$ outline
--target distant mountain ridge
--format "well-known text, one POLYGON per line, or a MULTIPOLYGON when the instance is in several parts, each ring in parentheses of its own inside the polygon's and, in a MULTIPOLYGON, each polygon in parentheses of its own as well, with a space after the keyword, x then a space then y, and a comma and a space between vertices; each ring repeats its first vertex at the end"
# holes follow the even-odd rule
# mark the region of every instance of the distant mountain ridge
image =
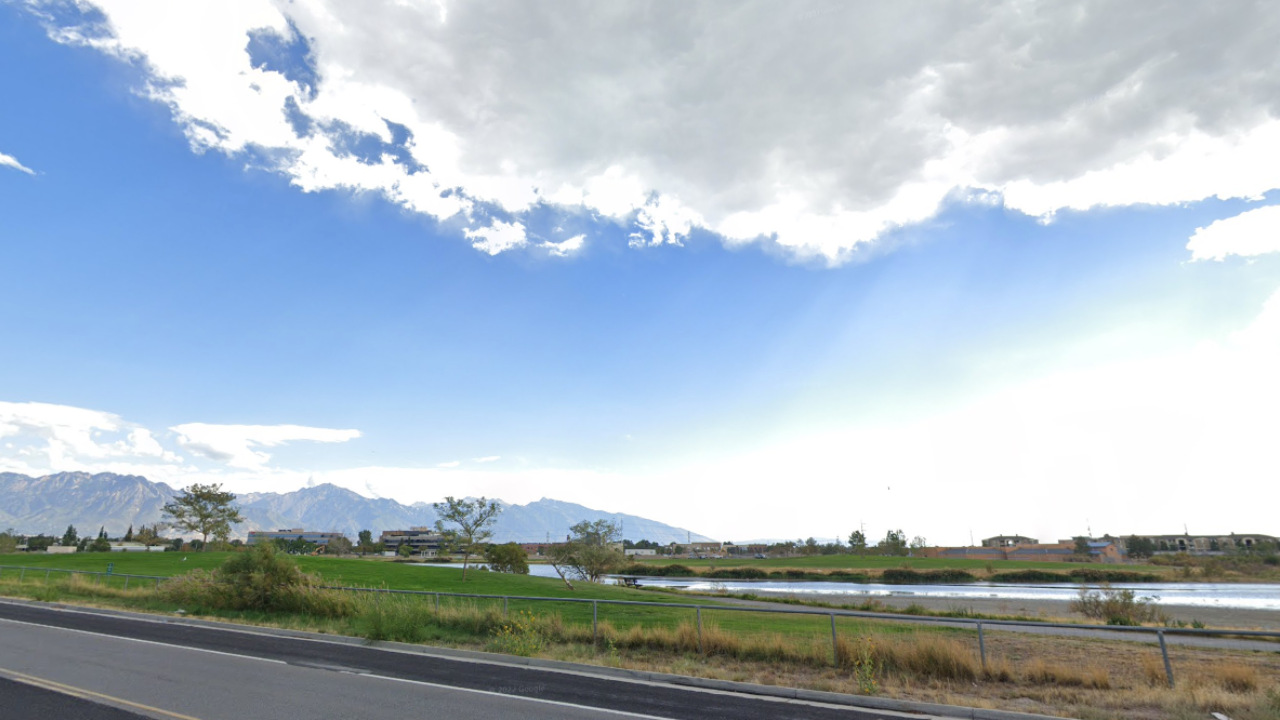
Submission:
MULTIPOLYGON (((14 473, 0 473, 0 528, 14 528, 20 532, 60 534, 71 524, 83 535, 104 527, 111 536, 121 536, 128 527, 160 522, 163 506, 177 492, 169 485, 140 476, 103 473, 65 472, 36 478, 14 473)), ((246 493, 236 497, 246 521, 234 529, 241 538, 249 531, 294 528, 341 531, 353 539, 360 529, 371 529, 375 536, 383 530, 433 525, 437 515, 429 504, 405 505, 387 498, 368 498, 330 483, 283 493, 246 493)), ((506 505, 494 528, 494 541, 541 542, 565 538, 571 525, 583 520, 609 519, 622 525, 626 540, 648 540, 660 543, 711 540, 702 535, 638 516, 596 510, 568 502, 545 498, 525 505, 506 505)))

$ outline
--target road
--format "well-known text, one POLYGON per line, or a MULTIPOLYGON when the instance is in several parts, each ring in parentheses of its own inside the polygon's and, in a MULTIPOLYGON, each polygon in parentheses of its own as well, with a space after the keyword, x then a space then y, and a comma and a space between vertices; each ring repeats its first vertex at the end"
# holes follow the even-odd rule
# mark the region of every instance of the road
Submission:
POLYGON ((474 662, 370 647, 148 620, 0 601, 0 718, 50 717, 119 720, 142 718, 189 720, 396 719, 423 717, 583 720, 659 718, 698 720, 872 720, 921 716, 692 689, 517 666, 474 662))

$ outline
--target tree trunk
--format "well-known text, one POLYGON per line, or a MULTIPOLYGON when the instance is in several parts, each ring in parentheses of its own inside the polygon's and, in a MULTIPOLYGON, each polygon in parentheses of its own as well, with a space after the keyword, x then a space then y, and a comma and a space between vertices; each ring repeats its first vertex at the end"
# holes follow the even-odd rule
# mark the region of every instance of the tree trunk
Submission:
POLYGON ((201 552, 207 551, 207 544, 208 546, 207 540, 208 534, 207 532, 202 535, 202 545, 201 552))
POLYGON ((462 582, 466 582, 466 575, 468 566, 469 556, 470 555, 469 551, 464 551, 464 566, 462 576, 462 582))

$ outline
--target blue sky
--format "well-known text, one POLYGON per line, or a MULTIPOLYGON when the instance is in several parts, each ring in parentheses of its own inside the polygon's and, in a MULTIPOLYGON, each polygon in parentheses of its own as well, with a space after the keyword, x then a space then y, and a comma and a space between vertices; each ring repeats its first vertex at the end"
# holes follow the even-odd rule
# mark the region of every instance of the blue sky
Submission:
MULTIPOLYGON (((313 4, 232 13, 206 34, 229 41, 184 54, 210 19, 165 17, 171 8, 109 5, 90 15, 0 5, 0 155, 0 308, 0 469, 34 473, 71 469, 133 471, 173 483, 216 478, 237 491, 286 490, 322 480, 407 501, 481 492, 520 502, 546 496, 653 517, 725 539, 845 534, 862 522, 876 535, 893 526, 945 543, 1008 530, 1053 536, 1098 531, 1276 531, 1272 517, 1211 499, 1190 511, 1182 500, 1211 481, 1259 491, 1275 471, 1273 452, 1255 442, 1275 429, 1276 378, 1266 371, 1280 338, 1280 222, 1253 211, 1275 206, 1280 180, 1255 165, 1278 165, 1266 89, 1241 87, 1232 126, 1219 96, 1166 101, 1157 76, 1144 76, 1149 118, 1119 130, 1089 113, 1132 74, 1062 107, 996 107, 981 119, 965 102, 947 109, 935 135, 902 137, 895 114, 841 103, 855 88, 830 87, 792 98, 798 109, 827 109, 901 152, 864 148, 846 133, 803 113, 768 126, 734 113, 755 94, 779 89, 765 78, 741 98, 718 83, 691 88, 619 62, 610 90, 653 111, 619 132, 597 76, 568 73, 544 95, 523 94, 525 77, 452 40, 481 10, 426 8, 422 38, 461 69, 435 87, 403 80, 425 60, 392 35, 374 61, 349 39, 398 26, 394 11, 344 19, 313 4), (259 113, 251 98, 269 93, 269 80, 315 128, 298 137, 279 103, 259 113), (1060 505, 1066 486, 1098 488, 1131 509, 1098 509, 1084 496, 1060 505), (709 152, 701 126, 722 111, 724 146, 709 152), (690 112, 687 95, 700 89, 711 109, 690 112), (443 178, 432 192, 404 189, 425 177, 443 178), (1045 124, 1076 111, 1072 133, 1045 124), (1170 120, 1190 111, 1199 121, 1170 131, 1170 120)), ((692 56, 712 79, 758 60, 727 51, 692 56)), ((987 85, 961 75, 929 92, 975 96, 987 85)), ((1146 26, 1148 43, 1180 49, 1178 31, 1146 26)), ((581 18, 606 47, 618 18, 581 18)), ((846 60, 863 69, 906 60, 891 53, 846 60)), ((1062 63, 1043 59, 1044 73, 1059 78, 1062 63)))

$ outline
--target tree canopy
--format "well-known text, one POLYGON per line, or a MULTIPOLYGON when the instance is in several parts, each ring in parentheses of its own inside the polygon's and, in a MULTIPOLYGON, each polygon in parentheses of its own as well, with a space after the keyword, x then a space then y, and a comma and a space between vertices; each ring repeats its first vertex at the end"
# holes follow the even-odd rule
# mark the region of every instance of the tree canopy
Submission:
POLYGON ((183 490, 162 508, 171 525, 186 531, 201 534, 201 551, 207 549, 209 536, 224 540, 230 535, 232 525, 244 522, 239 509, 234 503, 235 494, 221 490, 221 484, 193 484, 183 490))
POLYGON ((444 537, 444 545, 464 554, 464 563, 462 579, 465 583, 469 558, 482 552, 492 535, 491 527, 502 510, 501 505, 484 497, 477 499, 457 499, 449 495, 443 502, 434 503, 433 506, 438 516, 434 526, 444 537))

